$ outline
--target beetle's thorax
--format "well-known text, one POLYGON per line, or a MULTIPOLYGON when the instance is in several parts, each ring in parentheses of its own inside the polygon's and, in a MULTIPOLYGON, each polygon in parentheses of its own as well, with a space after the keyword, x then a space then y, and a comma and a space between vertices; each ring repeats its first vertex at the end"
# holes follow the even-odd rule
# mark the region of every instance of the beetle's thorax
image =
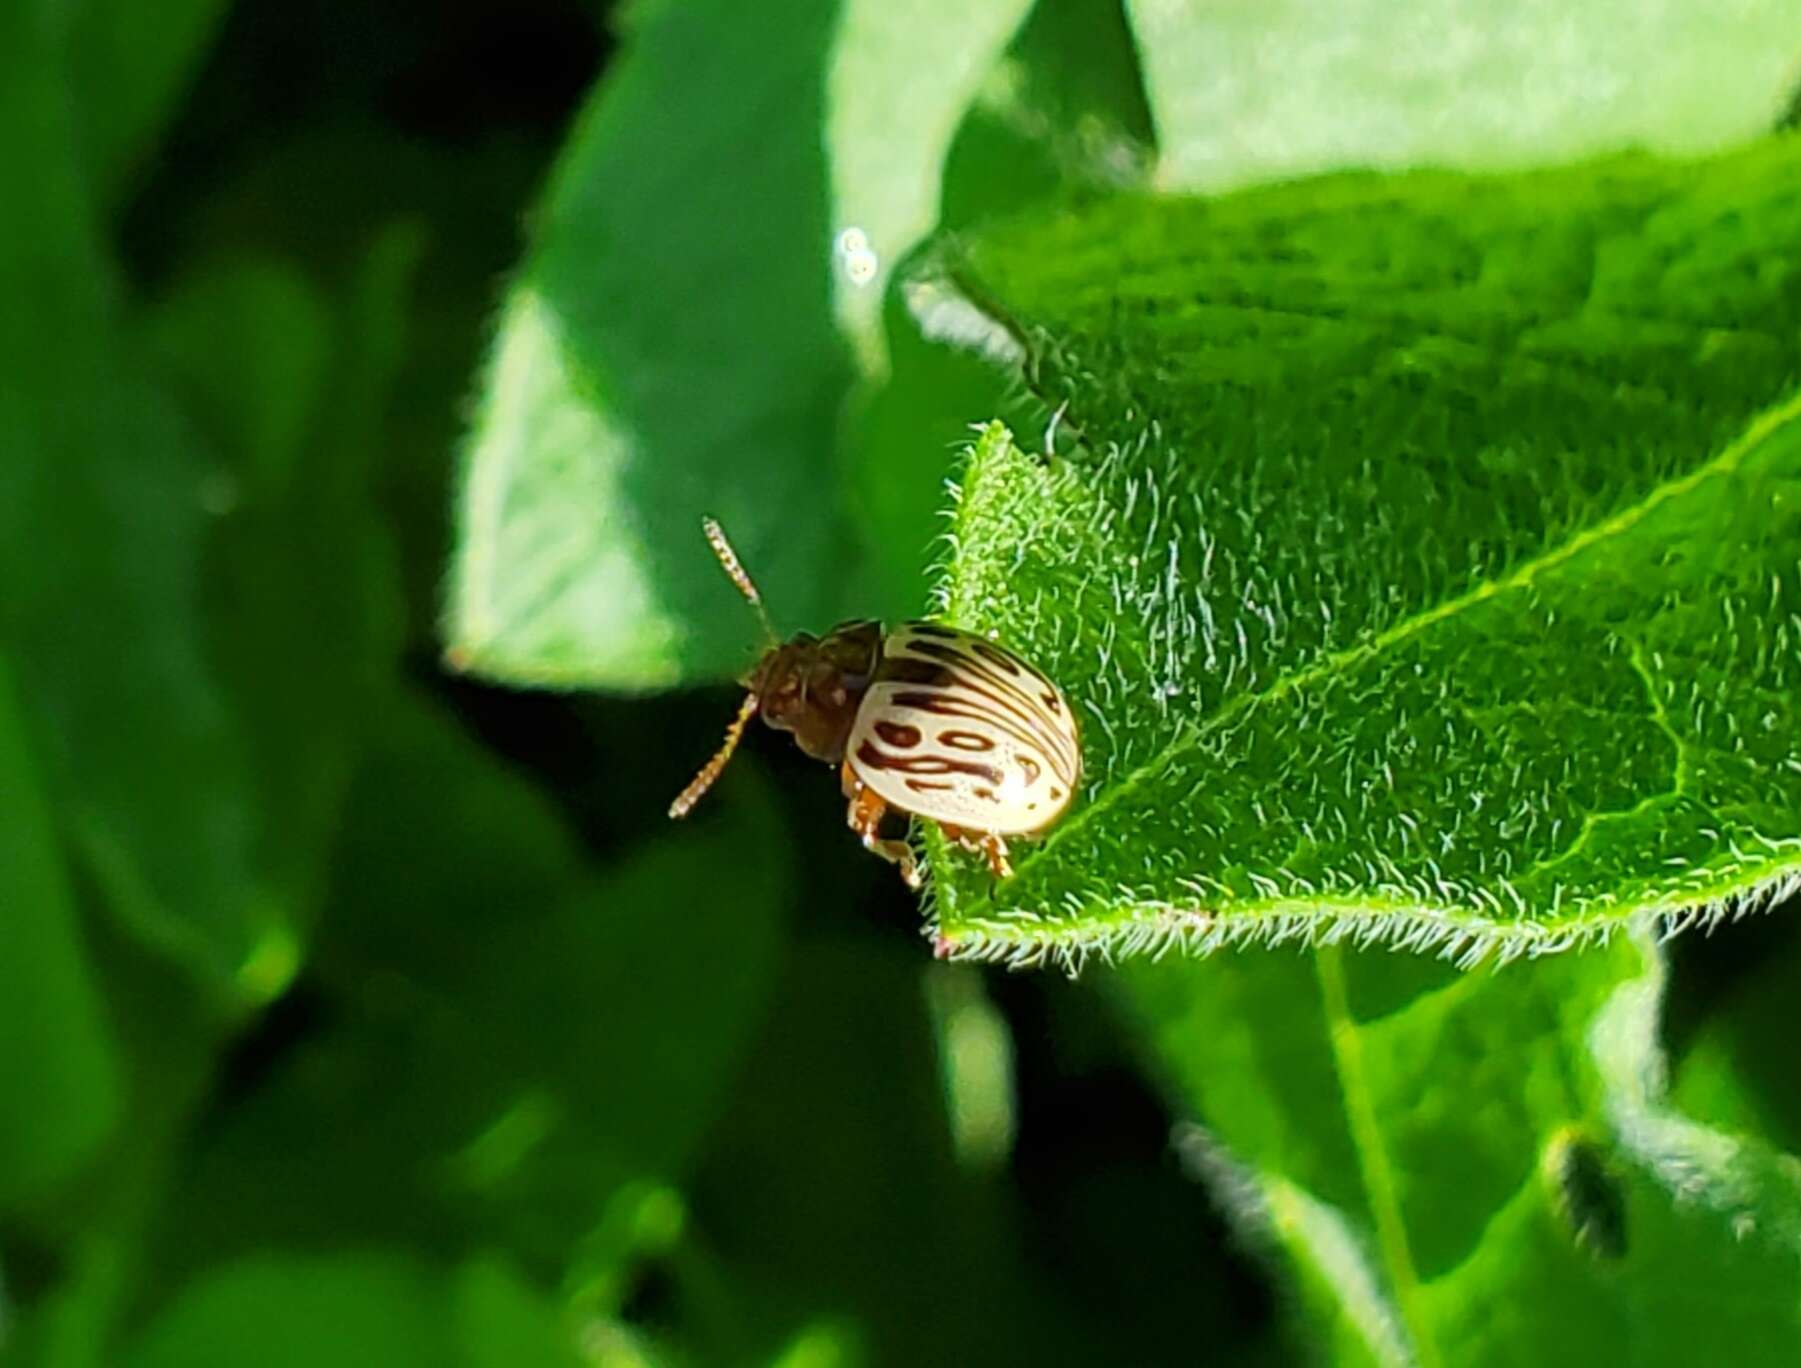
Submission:
POLYGON ((860 705, 873 677, 881 653, 882 631, 880 623, 865 621, 841 624, 820 638, 803 632, 768 651, 744 682, 760 699, 759 711, 768 726, 791 732, 804 753, 831 764, 841 761, 860 705))

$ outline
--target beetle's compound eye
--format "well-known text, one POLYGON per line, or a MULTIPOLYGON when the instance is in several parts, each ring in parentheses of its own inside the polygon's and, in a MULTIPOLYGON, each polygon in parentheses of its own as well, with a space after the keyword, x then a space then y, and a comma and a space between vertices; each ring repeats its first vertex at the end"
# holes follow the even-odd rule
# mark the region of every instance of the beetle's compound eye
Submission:
POLYGON ((766 719, 772 722, 783 722, 791 719, 798 710, 800 703, 799 683, 792 676, 783 681, 767 694, 762 704, 762 710, 766 719))

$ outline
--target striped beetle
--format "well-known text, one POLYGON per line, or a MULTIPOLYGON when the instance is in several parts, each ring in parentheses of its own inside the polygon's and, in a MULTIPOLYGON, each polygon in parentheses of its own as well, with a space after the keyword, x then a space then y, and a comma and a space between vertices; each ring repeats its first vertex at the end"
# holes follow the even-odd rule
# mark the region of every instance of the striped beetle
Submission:
POLYGON ((840 623, 821 638, 802 632, 783 643, 775 632, 756 588, 716 521, 704 519, 704 532, 723 568, 762 621, 767 646, 759 661, 740 681, 749 691, 719 750, 670 805, 671 818, 685 817, 725 768, 753 714, 793 736, 805 754, 840 767, 850 826, 866 848, 897 865, 909 888, 921 883, 913 851, 904 840, 881 838, 880 825, 888 809, 939 823, 946 836, 983 855, 996 878, 1011 875, 1006 838, 1039 836, 1068 810, 1081 777, 1081 753, 1076 719, 1059 687, 1017 655, 977 635, 932 622, 908 621, 887 632, 878 621, 840 623))

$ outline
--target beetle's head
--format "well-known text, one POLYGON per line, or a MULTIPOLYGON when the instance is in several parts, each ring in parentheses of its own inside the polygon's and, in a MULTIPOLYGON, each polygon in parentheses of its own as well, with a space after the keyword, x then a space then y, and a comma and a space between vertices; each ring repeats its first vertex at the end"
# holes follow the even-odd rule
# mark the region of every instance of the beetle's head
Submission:
POLYGON ((729 761, 751 716, 759 712, 770 726, 790 732, 807 755, 834 763, 842 758, 858 708, 870 682, 881 650, 881 626, 873 621, 841 624, 821 638, 802 633, 785 642, 778 642, 755 587, 717 523, 710 518, 703 521, 704 531, 724 570, 758 614, 770 645, 756 666, 741 680, 748 692, 717 753, 670 805, 670 817, 683 817, 707 791, 729 761))
POLYGON ((792 733, 804 753, 832 764, 842 759, 860 704, 872 678, 880 651, 881 629, 877 622, 854 622, 841 625, 819 639, 805 632, 768 651, 743 682, 759 702, 759 711, 769 726, 792 733))

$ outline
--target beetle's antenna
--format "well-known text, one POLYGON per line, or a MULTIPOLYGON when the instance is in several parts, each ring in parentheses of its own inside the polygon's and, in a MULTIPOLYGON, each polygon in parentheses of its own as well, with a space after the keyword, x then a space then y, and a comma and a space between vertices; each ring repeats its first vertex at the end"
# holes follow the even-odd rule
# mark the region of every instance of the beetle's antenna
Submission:
MULTIPOLYGON (((731 759, 749 721, 755 714, 761 701, 754 689, 747 694, 718 751, 670 805, 668 815, 673 819, 684 817, 710 788, 731 759)), ((702 519, 703 532, 725 572, 756 612, 768 644, 773 647, 779 640, 756 585, 745 569, 717 520, 709 516, 702 519)))
POLYGON ((747 724, 756 711, 760 700, 757 694, 753 692, 747 695, 737 715, 728 728, 722 746, 671 804, 668 810, 669 818, 676 819, 684 817, 708 790, 726 766, 733 754, 747 724))
POLYGON ((702 519, 703 532, 728 576, 757 613, 768 643, 774 646, 779 639, 756 586, 746 571, 718 522, 709 516, 702 519))

